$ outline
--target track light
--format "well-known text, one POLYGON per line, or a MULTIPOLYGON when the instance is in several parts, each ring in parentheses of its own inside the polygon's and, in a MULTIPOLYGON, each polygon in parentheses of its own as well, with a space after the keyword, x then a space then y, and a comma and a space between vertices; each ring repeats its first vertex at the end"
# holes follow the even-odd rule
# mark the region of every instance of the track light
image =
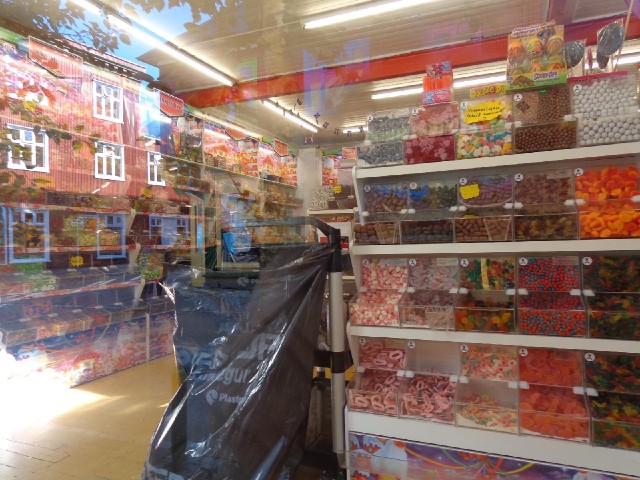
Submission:
POLYGON ((313 29, 360 19, 372 16, 388 13, 399 10, 426 4, 435 0, 396 0, 391 2, 378 3, 367 7, 353 9, 334 14, 308 21, 304 25, 304 29, 313 29))

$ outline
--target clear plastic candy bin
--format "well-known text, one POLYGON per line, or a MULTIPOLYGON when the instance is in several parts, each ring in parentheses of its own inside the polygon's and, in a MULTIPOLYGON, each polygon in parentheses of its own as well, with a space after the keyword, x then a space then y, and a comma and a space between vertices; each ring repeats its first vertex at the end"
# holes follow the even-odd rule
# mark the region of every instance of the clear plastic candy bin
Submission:
POLYGON ((544 123, 518 126, 518 124, 515 125, 514 134, 514 153, 518 154, 576 148, 577 144, 577 121, 572 120, 549 123, 544 123))
POLYGON ((513 122, 513 116, 512 97, 509 95, 492 95, 465 101, 460 103, 460 129, 469 132, 499 132, 511 129, 506 127, 513 122))
POLYGON ((571 89, 572 105, 573 114, 583 118, 594 118, 623 115, 636 113, 638 109, 637 90, 637 75, 623 71, 617 72, 569 78, 569 85, 571 89))
POLYGON ((505 175, 497 174, 495 175, 474 175, 466 177, 461 177, 458 182, 459 205, 470 207, 490 207, 503 206, 513 200, 513 179, 511 175, 505 175))
POLYGON ((496 131, 484 131, 480 130, 474 131, 462 130, 456 133, 456 160, 509 155, 513 154, 513 137, 511 124, 507 124, 502 130, 496 131))
POLYGON ((586 311, 582 297, 578 294, 567 292, 554 292, 534 291, 528 292, 524 289, 519 289, 518 302, 518 324, 520 333, 525 334, 559 336, 586 336, 587 328, 587 318, 586 311))
POLYGON ((406 258, 392 258, 366 257, 361 259, 361 272, 362 286, 367 289, 373 290, 384 289, 399 290, 408 287, 408 276, 409 266, 406 258))
POLYGON ((519 257, 517 260, 518 268, 518 287, 532 291, 568 291, 580 289, 580 270, 579 257, 575 256, 553 256, 541 257, 519 257))
POLYGON ((392 222, 371 222, 364 224, 353 224, 354 240, 355 244, 367 245, 400 244, 400 235, 399 222, 392 222))
POLYGON ((366 222, 399 220, 406 212, 408 208, 408 195, 409 187, 407 182, 403 181, 374 182, 364 185, 363 190, 363 194, 362 219, 366 222))
POLYGON ((531 385, 544 385, 566 387, 582 387, 584 383, 583 374, 583 358, 581 352, 569 350, 558 350, 543 348, 519 348, 519 374, 521 382, 526 382, 531 385))
POLYGON ((577 394, 570 388, 539 385, 532 385, 520 391, 519 402, 520 434, 534 435, 586 443, 589 441, 590 432, 589 415, 584 394, 577 394))
POLYGON ((459 105, 455 102, 450 103, 444 103, 424 106, 412 109, 410 123, 410 134, 419 137, 426 137, 442 135, 449 135, 455 132, 459 127, 459 105))
POLYGON ((460 295, 455 311, 455 327, 456 331, 472 331, 502 333, 511 333, 515 332, 515 313, 513 297, 503 292, 493 291, 475 291, 464 295, 460 295))
POLYGON ((453 218, 454 214, 445 210, 423 211, 413 213, 409 213, 404 217, 400 223, 401 239, 400 243, 405 244, 447 243, 454 242, 454 225, 453 218))
POLYGON ((353 325, 384 326, 400 326, 399 311, 399 303, 403 294, 395 290, 361 290, 349 303, 350 320, 353 325))
POLYGON ((564 119, 564 117, 571 114, 571 98, 569 88, 565 85, 562 86, 541 88, 517 93, 513 96, 513 114, 515 122, 520 122, 524 124, 540 124, 559 121, 564 119))
POLYGON ((357 159, 356 163, 358 167, 376 167, 392 165, 399 165, 404 163, 404 154, 403 141, 398 141, 394 142, 380 143, 362 146, 357 147, 357 159))
POLYGON ((608 117, 589 118, 581 119, 578 124, 578 146, 589 146, 640 141, 640 112, 636 112, 632 114, 608 117))
POLYGON ((518 433, 518 389, 509 388, 507 382, 501 382, 478 380, 472 380, 468 383, 459 382, 457 388, 456 411, 456 426, 475 428, 512 433, 518 433))
POLYGON ((454 258, 424 257, 409 258, 409 286, 419 290, 444 290, 448 291, 458 286, 458 260, 454 258))
POLYGON ((564 205, 566 201, 575 199, 574 192, 574 172, 570 169, 563 169, 561 170, 552 170, 541 172, 519 172, 514 175, 514 202, 522 204, 523 206, 534 205, 564 205))
POLYGON ((400 387, 401 377, 397 372, 382 370, 358 368, 356 374, 347 387, 347 397, 349 409, 353 411, 360 411, 384 415, 398 416, 398 392, 400 387))
POLYGON ((410 110, 407 108, 375 112, 367 117, 367 127, 366 140, 372 143, 379 143, 402 140, 409 135, 410 129, 410 110))
POLYGON ((408 292, 404 295, 400 302, 400 320, 401 326, 441 330, 448 330, 453 329, 454 311, 454 307, 456 303, 456 296, 447 291, 437 290, 416 290, 410 287, 408 292))
POLYGON ((503 291, 515 288, 515 257, 499 257, 472 257, 460 258, 459 262, 460 268, 459 272, 460 280, 460 287, 469 290, 501 290, 503 291))
POLYGON ((460 375, 473 379, 508 381, 517 381, 518 377, 518 355, 516 347, 480 344, 464 344, 460 346, 461 354, 461 366, 460 375))
POLYGON ((381 370, 391 370, 393 371, 404 370, 406 366, 406 342, 396 339, 359 337, 358 342, 358 367, 371 368, 381 370))
POLYGON ((592 436, 592 444, 607 447, 636 450, 640 450, 640 396, 605 392, 599 392, 598 396, 590 398, 590 407, 592 418, 592 436))
POLYGON ((511 209, 507 209, 503 207, 480 207, 476 208, 466 207, 461 207, 461 210, 457 214, 455 220, 455 238, 457 243, 468 242, 500 242, 513 240, 513 218, 511 209))
POLYGON ((536 205, 519 208, 514 209, 514 236, 516 241, 532 241, 575 240, 579 237, 578 212, 574 206, 557 205, 550 204, 546 205, 536 205))
POLYGON ((416 374, 412 372, 406 372, 405 376, 401 383, 399 396, 400 416, 451 424, 454 423, 455 411, 455 398, 457 378, 446 375, 434 375, 416 374))

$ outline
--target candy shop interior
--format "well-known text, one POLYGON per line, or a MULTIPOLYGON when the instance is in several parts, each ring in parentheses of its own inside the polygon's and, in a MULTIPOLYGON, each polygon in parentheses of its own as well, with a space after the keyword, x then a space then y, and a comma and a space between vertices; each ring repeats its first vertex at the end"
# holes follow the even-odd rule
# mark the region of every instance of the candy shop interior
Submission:
POLYGON ((407 480, 411 479, 608 480, 640 479, 640 0, 210 0, 0 0, 0 479, 300 479, 407 480), (93 417, 109 418, 100 406, 125 397, 132 418, 143 410, 134 403, 149 371, 181 387, 168 392, 126 474, 104 461, 102 471, 71 471, 62 467, 74 453, 33 434, 34 408, 24 388, 54 402, 53 391, 82 392, 126 376, 129 390, 96 388, 93 417))

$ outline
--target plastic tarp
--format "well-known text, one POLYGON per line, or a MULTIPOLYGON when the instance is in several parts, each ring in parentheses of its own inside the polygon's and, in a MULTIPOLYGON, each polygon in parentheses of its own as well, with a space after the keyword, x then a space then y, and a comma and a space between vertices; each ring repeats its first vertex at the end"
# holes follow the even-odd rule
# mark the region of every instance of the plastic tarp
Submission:
POLYGON ((303 249, 282 247, 270 252, 270 261, 254 274, 215 272, 206 273, 203 287, 192 286, 190 268, 175 270, 168 277, 168 289, 175 297, 177 327, 174 342, 179 366, 187 376, 170 403, 153 437, 142 479, 255 480, 283 478, 296 446, 296 439, 306 424, 313 366, 328 263, 332 251, 331 247, 313 244, 303 249))

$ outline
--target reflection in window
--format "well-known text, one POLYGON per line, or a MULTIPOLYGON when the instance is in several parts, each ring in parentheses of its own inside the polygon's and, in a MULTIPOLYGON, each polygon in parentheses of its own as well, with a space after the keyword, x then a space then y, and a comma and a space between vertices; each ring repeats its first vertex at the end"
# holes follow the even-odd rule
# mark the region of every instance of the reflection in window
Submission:
POLYGON ((11 143, 8 150, 8 169, 29 170, 39 172, 49 172, 48 138, 44 131, 35 131, 31 128, 11 125, 8 125, 9 132, 7 136, 11 143))
POLYGON ((15 208, 9 210, 9 259, 11 263, 23 263, 41 261, 48 262, 50 258, 49 221, 49 212, 45 210, 35 210, 29 209, 15 208))
POLYGON ((95 178, 124 181, 124 147, 120 145, 103 142, 97 142, 95 156, 95 178))
POLYGON ((123 258, 126 256, 125 241, 125 216, 118 214, 100 214, 98 218, 97 245, 98 246, 97 257, 99 259, 123 258))
POLYGON ((159 245, 172 247, 178 245, 184 245, 190 236, 189 225, 189 219, 185 217, 171 217, 149 216, 149 237, 158 239, 159 245))
POLYGON ((161 154, 154 152, 147 152, 148 179, 148 185, 154 185, 165 186, 165 181, 166 180, 162 179, 161 172, 162 168, 161 166, 162 158, 161 154))
POLYGON ((93 115, 96 118, 118 122, 123 122, 123 97, 122 88, 98 81, 94 81, 93 98, 93 115))

